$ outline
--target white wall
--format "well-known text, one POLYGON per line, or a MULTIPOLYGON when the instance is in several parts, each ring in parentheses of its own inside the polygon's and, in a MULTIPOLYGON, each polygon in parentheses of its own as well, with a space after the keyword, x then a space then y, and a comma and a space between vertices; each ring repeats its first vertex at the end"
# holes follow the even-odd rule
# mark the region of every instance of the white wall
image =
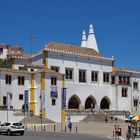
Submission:
MULTIPOLYGON (((14 115, 14 112, 12 111, 8 111, 8 121, 11 122, 17 122, 21 121, 24 117, 25 116, 18 116, 14 115)), ((0 118, 0 122, 2 123, 7 122, 7 111, 1 111, 0 109, 0 115, 1 113, 0 118)))
POLYGON ((3 52, 4 53, 0 54, 0 58, 2 59, 7 58, 7 54, 8 50, 7 48, 3 47, 3 52))
POLYGON ((24 98, 23 96, 23 100, 19 100, 19 94, 23 94, 24 96, 24 91, 28 89, 29 89, 29 85, 30 85, 29 81, 30 79, 30 75, 26 74, 19 73, 5 72, 1 72, 0 74, 1 78, 0 83, 0 91, 1 91, 0 95, 1 97, 0 101, 0 105, 3 105, 3 96, 7 96, 7 92, 11 92, 12 93, 12 97, 11 104, 15 109, 22 109, 22 106, 24 102, 24 98), (7 75, 11 75, 12 76, 12 80, 10 85, 5 83, 5 77, 6 73, 7 75), (24 85, 18 85, 18 79, 17 77, 20 76, 24 76, 25 78, 24 85))
POLYGON ((97 106, 100 106, 100 103, 103 97, 107 96, 110 100, 112 102, 113 102, 112 95, 112 88, 110 84, 104 84, 103 81, 103 72, 111 72, 112 70, 112 63, 110 62, 101 62, 98 60, 94 59, 90 59, 83 57, 78 57, 66 55, 67 56, 63 55, 54 53, 53 54, 49 54, 48 64, 50 68, 52 66, 56 66, 60 67, 60 73, 64 73, 65 75, 65 68, 73 68, 74 70, 74 78, 72 82, 69 82, 65 80, 65 86, 67 89, 67 104, 70 97, 75 94, 79 97, 81 101, 81 105, 84 106, 85 104, 85 100, 86 100, 88 96, 92 95, 96 100, 97 102, 97 106), (87 78, 87 82, 85 83, 79 83, 79 69, 81 69, 86 70, 87 78), (95 84, 91 82, 91 71, 98 71, 99 73, 99 81, 95 84))
POLYGON ((58 94, 58 98, 56 98, 56 105, 52 105, 52 99, 50 95, 51 89, 51 85, 50 81, 51 83, 50 77, 51 79, 51 75, 46 75, 46 79, 47 85, 45 90, 47 95, 47 101, 46 112, 47 118, 53 120, 57 122, 61 122, 61 96, 62 90, 61 92, 62 85, 61 78, 59 75, 57 78, 57 86, 58 94))
MULTIPOLYGON (((58 98, 56 98, 56 103, 55 107, 53 104, 52 106, 52 99, 50 95, 51 89, 51 74, 47 74, 46 72, 45 77, 45 86, 46 102, 46 118, 47 118, 56 122, 61 122, 61 91, 62 85, 61 76, 57 76, 57 86, 58 94, 58 98)), ((40 73, 36 75, 35 76, 35 80, 36 94, 35 92, 36 100, 36 112, 38 116, 40 113, 40 97, 39 99, 41 89, 40 82, 41 82, 40 79, 41 81, 40 73)))
POLYGON ((132 95, 131 87, 128 87, 128 96, 126 97, 122 97, 122 86, 118 86, 118 106, 119 110, 123 110, 127 111, 127 110, 131 111, 132 95))

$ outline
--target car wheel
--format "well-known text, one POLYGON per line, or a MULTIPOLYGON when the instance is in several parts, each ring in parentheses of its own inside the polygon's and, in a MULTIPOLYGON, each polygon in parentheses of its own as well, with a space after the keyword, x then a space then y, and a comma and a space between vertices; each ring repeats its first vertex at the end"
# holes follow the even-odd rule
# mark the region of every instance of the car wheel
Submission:
POLYGON ((24 135, 24 132, 21 132, 20 134, 21 136, 24 135))
POLYGON ((9 129, 7 132, 8 137, 9 136, 11 135, 11 131, 9 129))

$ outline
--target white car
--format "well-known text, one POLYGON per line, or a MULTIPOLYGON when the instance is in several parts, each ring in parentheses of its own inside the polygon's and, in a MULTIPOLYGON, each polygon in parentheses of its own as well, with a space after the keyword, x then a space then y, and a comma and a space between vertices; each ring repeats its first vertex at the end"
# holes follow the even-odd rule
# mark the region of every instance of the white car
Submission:
POLYGON ((9 136, 13 134, 14 133, 22 135, 24 135, 24 130, 25 132, 24 125, 22 123, 12 122, 14 123, 8 122, 1 124, 0 127, 0 134, 3 133, 7 133, 8 136, 9 134, 9 136))

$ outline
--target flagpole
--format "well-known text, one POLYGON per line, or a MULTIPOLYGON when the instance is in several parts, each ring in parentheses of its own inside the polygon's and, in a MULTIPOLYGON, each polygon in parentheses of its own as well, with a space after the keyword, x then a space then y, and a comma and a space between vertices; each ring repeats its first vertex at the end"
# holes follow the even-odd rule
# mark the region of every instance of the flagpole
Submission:
POLYGON ((31 51, 30 49, 31 53, 32 56, 33 52, 33 48, 32 50, 33 42, 34 40, 35 42, 36 38, 33 34, 31 37, 30 47, 31 51))
POLYGON ((31 56, 32 54, 32 36, 30 42, 30 46, 31 56))

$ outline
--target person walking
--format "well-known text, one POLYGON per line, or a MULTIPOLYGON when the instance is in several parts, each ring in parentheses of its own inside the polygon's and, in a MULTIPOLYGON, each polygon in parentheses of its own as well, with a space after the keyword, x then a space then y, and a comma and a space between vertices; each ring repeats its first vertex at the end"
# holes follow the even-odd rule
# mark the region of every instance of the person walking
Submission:
POLYGON ((107 117, 105 117, 105 123, 109 122, 108 121, 107 117))
POLYGON ((126 140, 130 140, 131 136, 131 126, 129 125, 127 129, 126 136, 126 140))
POLYGON ((72 123, 73 122, 69 121, 68 128, 69 128, 69 132, 71 132, 72 128, 72 123))
POLYGON ((119 133, 118 128, 115 124, 114 127, 114 135, 115 139, 119 139, 119 133))

